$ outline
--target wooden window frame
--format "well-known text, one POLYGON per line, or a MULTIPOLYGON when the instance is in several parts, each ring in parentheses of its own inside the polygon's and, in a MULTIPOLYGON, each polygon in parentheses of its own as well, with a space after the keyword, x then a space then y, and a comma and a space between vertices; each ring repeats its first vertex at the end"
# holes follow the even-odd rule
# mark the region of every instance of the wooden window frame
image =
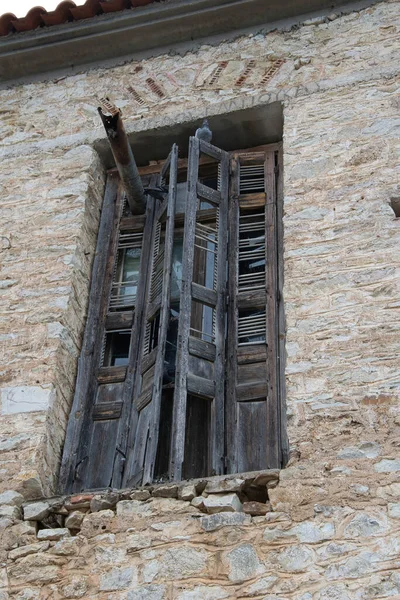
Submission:
MULTIPOLYGON (((163 358, 168 326, 166 311, 160 322, 161 337, 153 357, 143 358, 144 330, 140 325, 152 309, 146 304, 150 282, 147 274, 151 266, 150 254, 153 246, 157 219, 162 218, 169 228, 168 259, 164 264, 163 287, 170 299, 171 257, 174 232, 185 232, 183 213, 173 217, 175 199, 161 207, 149 197, 145 216, 122 216, 123 196, 116 169, 109 171, 92 275, 88 315, 78 372, 75 396, 68 427, 59 483, 61 492, 108 487, 128 487, 150 482, 154 479, 161 405, 163 358), (143 246, 135 310, 109 312, 108 307, 118 243, 118 231, 143 231, 143 246), (101 366, 101 352, 105 332, 117 329, 131 329, 130 355, 127 366, 101 366), (90 418, 99 423, 101 434, 96 446, 100 452, 107 446, 108 436, 113 426, 117 446, 112 455, 106 451, 99 457, 91 453, 90 418), (154 357, 154 372, 151 376, 151 417, 140 418, 148 400, 141 393, 142 375, 154 357), (110 390, 110 401, 95 402, 96 385, 110 390), (93 475, 102 459, 110 462, 106 479, 93 475), (119 419, 116 437, 114 425, 106 426, 119 419), (119 393, 113 395, 112 388, 119 385, 119 393)), ((219 160, 229 161, 229 188, 225 193, 230 206, 225 237, 237 235, 232 210, 250 210, 265 204, 267 269, 266 302, 267 329, 275 332, 266 345, 267 397, 274 400, 267 402, 266 444, 268 459, 258 468, 279 468, 286 463, 288 455, 286 430, 284 360, 285 344, 285 324, 283 302, 282 143, 218 154, 219 160), (266 199, 241 196, 235 182, 235 171, 239 162, 264 153, 266 157, 266 199)), ((238 442, 241 432, 236 407, 228 399, 236 398, 237 351, 232 353, 232 329, 238 304, 238 291, 231 275, 227 282, 228 290, 225 298, 223 278, 221 274, 217 296, 220 300, 219 326, 223 328, 226 310, 229 323, 225 342, 229 349, 218 361, 217 380, 223 399, 219 420, 213 421, 208 476, 245 471, 238 455, 238 442)), ((179 481, 185 474, 183 459, 187 445, 183 414, 190 389, 184 382, 183 409, 174 404, 169 479, 179 481)), ((155 185, 173 167, 175 174, 170 182, 169 197, 176 196, 177 181, 188 168, 188 159, 179 159, 175 146, 168 160, 138 169, 149 185, 155 185)), ((211 154, 197 161, 200 169, 214 168, 216 157, 211 154)), ((234 252, 225 257, 230 273, 236 270, 234 252)), ((198 216, 206 222, 215 218, 215 209, 198 216)), ((224 236, 225 253, 229 247, 224 236)), ((197 195, 199 184, 192 193, 197 195)))

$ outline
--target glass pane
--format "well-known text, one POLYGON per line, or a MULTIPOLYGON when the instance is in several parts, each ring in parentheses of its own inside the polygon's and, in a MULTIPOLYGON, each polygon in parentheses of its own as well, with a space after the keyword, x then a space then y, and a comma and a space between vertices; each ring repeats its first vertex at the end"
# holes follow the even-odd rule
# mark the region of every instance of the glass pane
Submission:
POLYGON ((139 272, 141 252, 141 247, 128 247, 124 248, 120 248, 118 252, 117 263, 111 295, 110 304, 110 310, 124 309, 135 306, 136 301, 137 289, 139 277, 139 272))
POLYGON ((123 366, 128 364, 131 333, 130 331, 114 331, 106 334, 105 349, 103 362, 103 366, 123 366))

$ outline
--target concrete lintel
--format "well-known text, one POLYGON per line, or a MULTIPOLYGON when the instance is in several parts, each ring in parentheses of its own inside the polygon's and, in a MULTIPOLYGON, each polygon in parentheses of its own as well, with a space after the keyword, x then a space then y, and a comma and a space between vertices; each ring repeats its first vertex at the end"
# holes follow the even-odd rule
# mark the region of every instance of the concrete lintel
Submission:
POLYGON ((154 3, 142 8, 130 9, 64 25, 41 28, 31 32, 10 35, 0 39, 0 84, 29 80, 54 72, 72 73, 85 66, 100 66, 122 58, 133 57, 150 51, 154 54, 181 44, 229 33, 243 31, 247 28, 264 27, 270 29, 278 22, 320 12, 355 10, 376 3, 378 0, 362 0, 358 2, 351 0, 172 0, 164 3, 154 3))

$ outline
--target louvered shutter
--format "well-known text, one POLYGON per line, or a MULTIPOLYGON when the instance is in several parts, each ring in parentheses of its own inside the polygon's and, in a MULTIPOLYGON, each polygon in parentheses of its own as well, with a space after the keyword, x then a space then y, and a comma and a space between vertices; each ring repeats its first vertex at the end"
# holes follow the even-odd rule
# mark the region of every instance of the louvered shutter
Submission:
POLYGON ((74 400, 68 425, 59 483, 62 491, 76 492, 86 489, 114 486, 119 487, 125 460, 127 415, 131 412, 131 401, 137 355, 137 341, 140 336, 141 316, 143 309, 151 234, 153 226, 154 202, 149 197, 146 215, 132 217, 124 213, 124 195, 118 185, 117 175, 111 174, 108 179, 92 275, 88 316, 80 359, 74 400))
POLYGON ((152 482, 157 452, 163 382, 164 378, 167 335, 170 317, 171 275, 174 235, 174 225, 177 185, 178 147, 174 145, 161 173, 161 178, 169 180, 168 194, 165 200, 156 205, 153 232, 150 274, 146 294, 146 301, 143 313, 143 322, 138 361, 136 366, 137 374, 134 392, 134 412, 130 424, 131 436, 129 441, 127 462, 124 475, 123 484, 127 486, 152 482))
POLYGON ((192 136, 189 145, 186 209, 184 231, 182 269, 182 281, 178 335, 170 465, 170 478, 177 480, 195 475, 218 474, 223 472, 224 440, 224 386, 227 232, 229 159, 227 153, 192 136), (199 164, 200 156, 216 161, 218 165, 219 182, 216 190, 199 181, 199 164))
POLYGON ((227 391, 226 396, 228 472, 242 472, 260 469, 280 467, 282 462, 281 449, 281 419, 279 379, 278 314, 278 243, 277 220, 276 153, 272 150, 261 152, 235 154, 232 159, 229 222, 229 280, 227 380, 227 391))

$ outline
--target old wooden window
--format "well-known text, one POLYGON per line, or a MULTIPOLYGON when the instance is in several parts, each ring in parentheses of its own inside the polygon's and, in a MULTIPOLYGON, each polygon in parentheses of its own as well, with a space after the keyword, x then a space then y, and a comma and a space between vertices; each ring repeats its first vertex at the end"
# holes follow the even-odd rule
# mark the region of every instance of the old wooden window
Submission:
POLYGON ((179 160, 176 145, 162 166, 143 169, 143 183, 152 186, 162 183, 169 188, 163 202, 148 196, 145 216, 132 216, 124 201, 124 196, 116 172, 109 173, 93 271, 88 317, 78 371, 75 397, 67 432, 59 485, 65 492, 108 487, 125 487, 152 482, 281 467, 286 457, 286 441, 282 416, 284 331, 282 297, 281 230, 281 152, 279 144, 229 153, 195 138, 190 138, 189 159, 179 160))

